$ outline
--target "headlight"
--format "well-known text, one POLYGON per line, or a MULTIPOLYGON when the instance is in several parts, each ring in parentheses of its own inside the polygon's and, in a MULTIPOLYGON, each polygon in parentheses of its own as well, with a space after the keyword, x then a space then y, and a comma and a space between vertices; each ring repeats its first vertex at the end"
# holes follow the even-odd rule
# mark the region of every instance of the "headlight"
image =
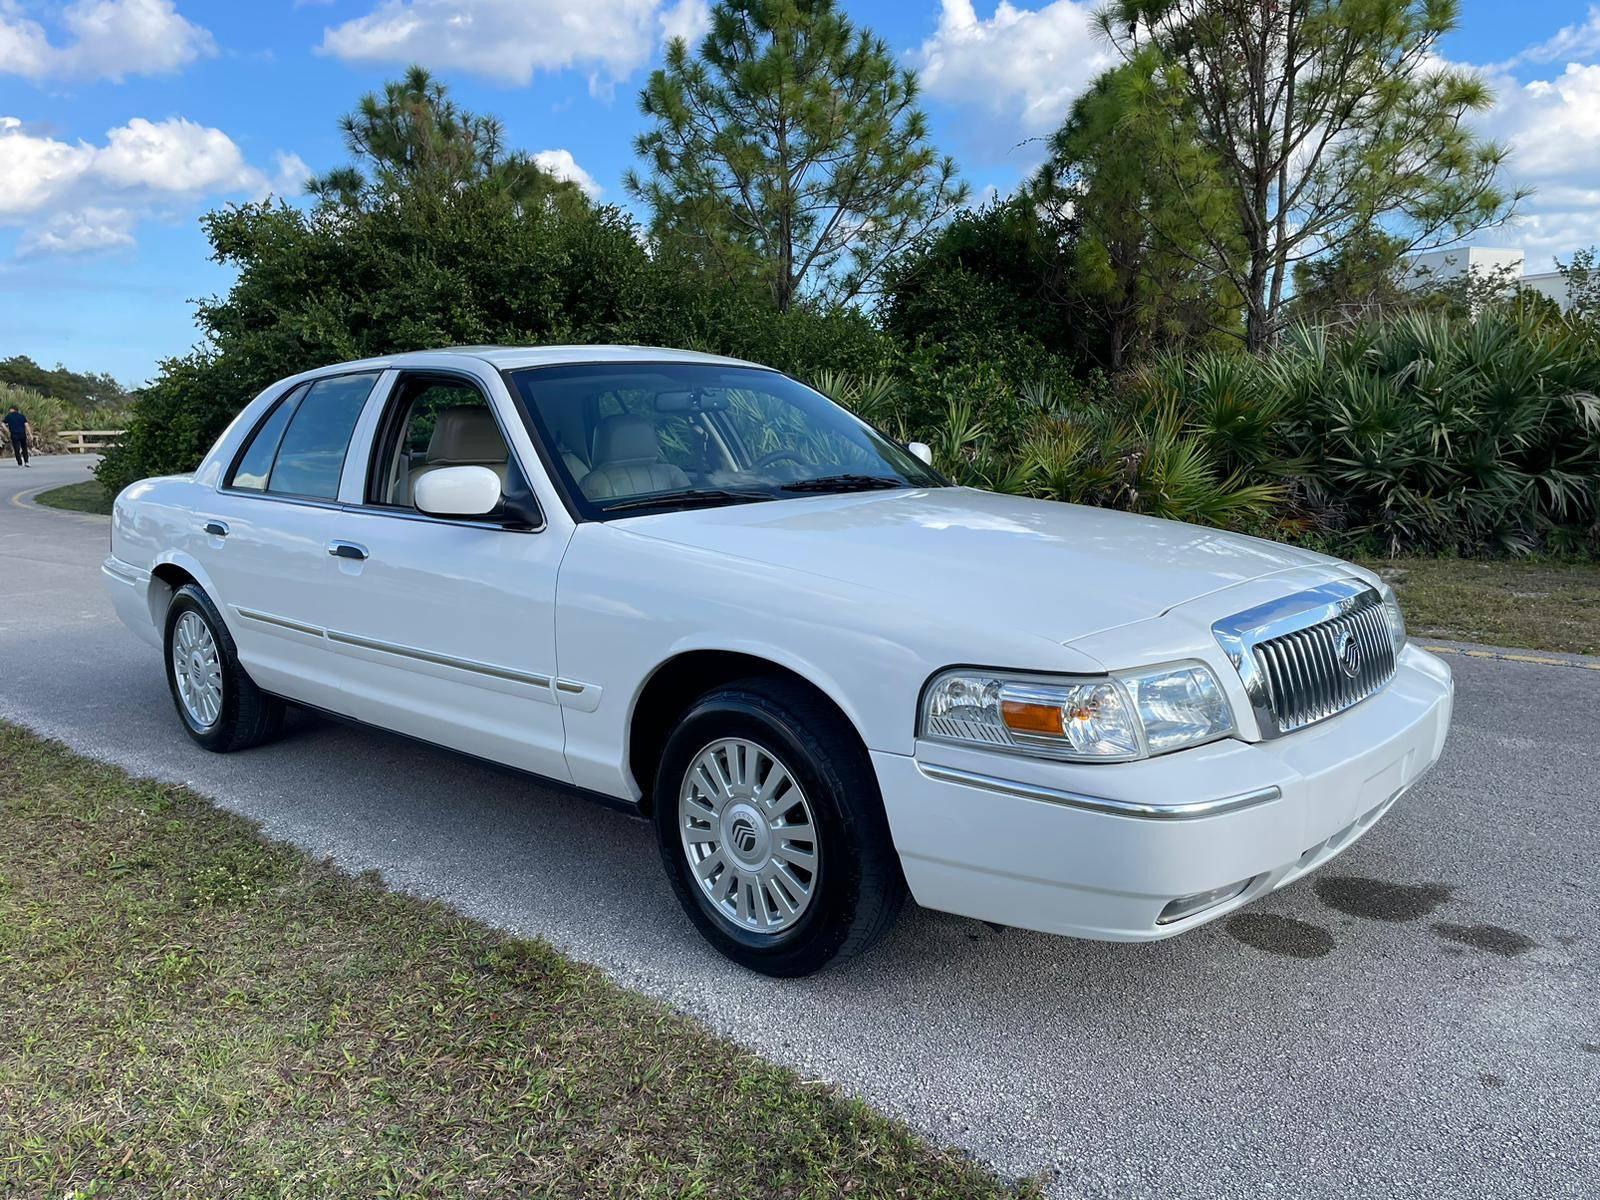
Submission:
POLYGON ((1232 712, 1213 672, 1197 661, 1122 672, 1100 677, 1045 677, 961 667, 938 675, 924 691, 918 735, 988 748, 1003 748, 1050 758, 1086 761, 1127 761, 1201 744, 1233 733, 1232 712))
POLYGON ((1380 592, 1384 614, 1396 659, 1407 643, 1407 635, 1403 615, 1396 594, 1387 583, 1382 583, 1380 592))

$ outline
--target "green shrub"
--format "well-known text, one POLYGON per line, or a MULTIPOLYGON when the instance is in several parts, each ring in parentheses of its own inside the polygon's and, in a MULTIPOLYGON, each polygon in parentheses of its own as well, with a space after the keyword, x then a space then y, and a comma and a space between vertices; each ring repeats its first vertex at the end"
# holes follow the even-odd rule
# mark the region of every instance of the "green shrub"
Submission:
POLYGON ((229 293, 201 302, 196 315, 206 342, 188 356, 167 360, 140 398, 123 444, 105 458, 98 476, 113 492, 146 475, 190 471, 240 408, 264 387, 279 378, 322 365, 375 355, 461 344, 637 343, 700 349, 749 358, 803 375, 824 369, 871 371, 890 359, 889 343, 867 316, 855 310, 778 312, 760 287, 707 287, 702 281, 649 258, 629 217, 612 208, 576 214, 550 208, 525 209, 488 184, 443 193, 407 192, 358 211, 327 205, 307 213, 280 204, 251 204, 213 212, 203 220, 215 259, 238 272, 229 293))
POLYGON ((1149 404, 1172 404, 1221 466, 1253 478, 1285 477, 1290 489, 1278 529, 1335 548, 1473 554, 1593 552, 1598 547, 1596 495, 1600 490, 1600 357, 1580 329, 1521 307, 1505 305, 1466 320, 1439 313, 1414 313, 1337 334, 1310 325, 1293 328, 1275 349, 1260 357, 1213 355, 1164 360, 1134 375, 1132 385, 1149 404))
POLYGON ((1109 385, 1101 379, 1011 387, 998 367, 982 360, 941 361, 923 352, 901 357, 892 373, 865 379, 838 372, 817 381, 824 390, 897 437, 929 442, 939 466, 960 483, 1291 537, 1337 553, 1370 550, 1474 555, 1534 552, 1593 555, 1600 550, 1600 351, 1591 329, 1511 304, 1469 320, 1422 312, 1340 333, 1300 326, 1265 356, 1218 352, 1162 356, 1109 385))
POLYGON ((1360 329, 1339 341, 1298 329, 1262 368, 1287 398, 1286 441, 1307 463, 1305 505, 1325 528, 1398 551, 1451 551, 1464 554, 1593 551, 1600 547, 1600 399, 1600 358, 1568 327, 1513 310, 1493 310, 1470 322, 1420 314, 1360 329))
POLYGON ((1043 380, 1020 390, 1009 387, 996 370, 981 363, 961 363, 942 371, 914 360, 900 374, 861 378, 835 372, 813 381, 823 391, 899 439, 928 442, 938 467, 958 483, 1016 494, 1123 509, 1161 517, 1238 528, 1261 529, 1273 525, 1287 489, 1281 478, 1290 464, 1257 451, 1248 466, 1235 464, 1216 444, 1215 432, 1188 418, 1172 396, 1150 386, 1114 388, 1101 377, 1059 387, 1043 380))

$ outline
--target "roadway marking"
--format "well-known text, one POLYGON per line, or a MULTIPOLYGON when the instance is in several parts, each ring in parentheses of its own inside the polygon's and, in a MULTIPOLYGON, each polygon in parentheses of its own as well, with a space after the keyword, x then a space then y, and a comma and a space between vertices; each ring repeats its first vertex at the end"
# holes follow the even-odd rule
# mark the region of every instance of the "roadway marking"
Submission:
POLYGON ((79 523, 104 526, 111 520, 108 516, 55 508, 34 502, 34 497, 53 488, 68 485, 58 483, 36 486, 12 494, 9 498, 12 505, 25 511, 36 512, 73 520, 79 523))
POLYGON ((1533 665, 1566 667, 1600 672, 1600 661, 1583 661, 1512 652, 1478 649, 1469 649, 1422 643, 1422 648, 1432 653, 1451 654, 1475 658, 1518 662, 1533 665))

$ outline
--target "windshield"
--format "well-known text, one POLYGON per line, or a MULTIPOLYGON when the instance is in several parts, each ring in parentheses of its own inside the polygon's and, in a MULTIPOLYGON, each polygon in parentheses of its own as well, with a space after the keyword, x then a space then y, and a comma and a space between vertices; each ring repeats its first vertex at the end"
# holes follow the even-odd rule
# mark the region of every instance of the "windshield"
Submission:
POLYGON ((526 414, 579 507, 590 517, 636 515, 654 510, 751 502, 818 493, 946 485, 936 472, 824 396, 779 373, 759 368, 693 363, 640 363, 599 363, 533 368, 507 373, 526 414))

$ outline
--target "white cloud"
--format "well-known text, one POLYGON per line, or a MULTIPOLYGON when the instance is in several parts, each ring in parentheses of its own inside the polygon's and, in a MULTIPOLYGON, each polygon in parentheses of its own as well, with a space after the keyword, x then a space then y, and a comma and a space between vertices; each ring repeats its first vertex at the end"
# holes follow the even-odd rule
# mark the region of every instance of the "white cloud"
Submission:
POLYGON ((21 121, 14 117, 0 118, 0 160, 4 161, 6 169, 0 172, 0 219, 37 211, 82 178, 92 166, 96 150, 85 144, 73 145, 48 138, 31 136, 23 131, 21 121))
POLYGON ((971 0, 943 0, 937 31, 914 56, 925 92, 942 100, 973 105, 1016 121, 1020 134, 1039 134, 1055 129, 1064 119, 1073 101, 1097 75, 1114 63, 1114 52, 1101 41, 1091 21, 1098 0, 1056 0, 1038 9, 1023 9, 1001 0, 988 20, 979 20, 971 0))
POLYGON ((1590 5, 1584 22, 1564 27, 1548 40, 1523 50, 1504 65, 1509 66, 1525 63, 1568 62, 1575 58, 1591 57, 1600 51, 1600 5, 1590 5))
POLYGON ((535 163, 543 170, 559 179, 573 181, 591 200, 598 199, 603 190, 588 172, 579 166, 571 152, 564 148, 539 151, 532 156, 535 163))
POLYGON ((109 209, 91 206, 76 212, 65 213, 53 218, 45 226, 27 230, 18 241, 18 255, 83 253, 133 246, 135 240, 132 233, 135 217, 128 209, 109 209))
POLYGON ((40 81, 48 78, 121 80, 129 75, 169 73, 217 51, 211 34, 178 14, 173 0, 76 0, 60 12, 59 23, 66 39, 59 45, 51 42, 42 24, 26 16, 18 0, 0 0, 0 72, 40 81))
POLYGON ((1600 64, 1570 63, 1553 78, 1519 81, 1503 66, 1483 69, 1496 94, 1496 106, 1476 123, 1481 132, 1505 144, 1510 152, 1503 176, 1507 185, 1534 188, 1534 194, 1523 204, 1518 218, 1495 238, 1499 241, 1524 247, 1530 271, 1550 269, 1552 255, 1567 256, 1573 249, 1600 242, 1600 64))
POLYGON ((293 196, 301 192, 306 182, 313 173, 311 169, 299 155, 279 150, 273 155, 276 172, 271 184, 271 191, 281 197, 293 196))
POLYGON ((204 195, 264 195, 273 189, 285 193, 303 183, 305 165, 297 156, 278 153, 276 181, 247 162, 236 144, 224 132, 177 117, 157 122, 137 117, 107 132, 104 144, 72 143, 29 131, 16 117, 0 117, 0 205, 0 225, 20 226, 19 253, 78 252, 132 244, 137 222, 204 195))
POLYGON ((678 0, 678 2, 662 10, 658 18, 661 41, 665 43, 677 38, 683 38, 693 49, 710 29, 710 12, 707 0, 678 0))
MULTIPOLYGON (((535 71, 579 67, 591 70, 591 90, 603 91, 607 83, 621 79, 648 60, 658 40, 659 0, 418 0, 382 0, 370 13, 326 29, 318 51, 353 62, 420 63, 431 68, 463 70, 509 85, 528 84, 535 71)), ((674 21, 686 19, 675 12, 674 21)))
POLYGON ((205 127, 179 117, 157 123, 135 117, 124 126, 108 131, 106 146, 97 152, 93 172, 115 187, 133 188, 142 186, 161 191, 189 193, 247 190, 261 182, 260 172, 247 165, 237 145, 221 130, 205 127))
POLYGON ((1508 79, 1493 79, 1499 96, 1496 108, 1486 125, 1489 131, 1505 137, 1511 144, 1513 173, 1533 181, 1570 179, 1574 174, 1600 175, 1600 70, 1600 65, 1568 64, 1562 74, 1552 79, 1531 81, 1522 85, 1508 79))

